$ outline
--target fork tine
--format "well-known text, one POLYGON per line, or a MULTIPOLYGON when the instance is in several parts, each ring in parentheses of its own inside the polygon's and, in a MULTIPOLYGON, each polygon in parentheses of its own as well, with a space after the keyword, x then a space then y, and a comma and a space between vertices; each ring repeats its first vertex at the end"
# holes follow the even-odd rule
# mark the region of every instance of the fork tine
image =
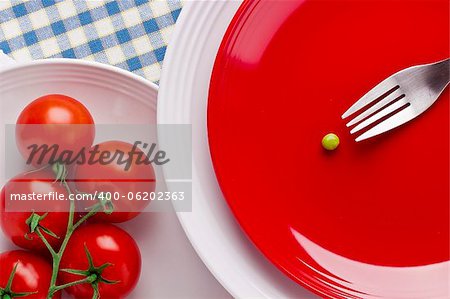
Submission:
POLYGON ((416 117, 416 114, 411 106, 410 106, 377 125, 355 139, 358 142, 372 137, 378 135, 395 128, 407 122, 416 117))
POLYGON ((365 111, 358 115, 345 126, 349 127, 363 120, 364 119, 377 111, 403 95, 401 90, 400 89, 396 89, 395 91, 388 95, 377 103, 365 111))
POLYGON ((373 115, 359 124, 350 131, 351 135, 370 125, 400 108, 406 104, 407 104, 407 102, 405 98, 404 98, 400 100, 373 115))
POLYGON ((387 92, 396 86, 397 86, 397 82, 391 76, 381 82, 368 92, 356 102, 342 115, 342 119, 346 118, 350 115, 356 112, 364 107, 368 105, 382 96, 387 92))

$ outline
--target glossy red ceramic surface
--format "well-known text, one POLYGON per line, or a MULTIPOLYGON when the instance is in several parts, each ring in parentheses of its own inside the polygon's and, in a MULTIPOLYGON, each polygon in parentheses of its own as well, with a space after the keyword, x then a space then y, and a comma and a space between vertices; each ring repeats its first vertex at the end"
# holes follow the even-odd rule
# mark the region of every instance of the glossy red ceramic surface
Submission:
POLYGON ((443 60, 449 56, 449 2, 445 0, 366 0, 299 0, 295 1, 248 1, 244 3, 230 26, 219 51, 212 77, 208 110, 208 126, 211 152, 217 177, 223 192, 240 224, 259 249, 276 265, 294 279, 326 296, 339 297, 330 293, 333 286, 318 280, 333 281, 333 267, 328 268, 317 262, 301 241, 308 242, 339 257, 369 265, 384 267, 412 267, 449 262, 449 88, 426 113, 409 123, 388 133, 357 144, 340 116, 348 107, 384 78, 406 67, 443 60), (340 137, 341 143, 337 150, 329 152, 322 148, 320 139, 331 131, 340 137))

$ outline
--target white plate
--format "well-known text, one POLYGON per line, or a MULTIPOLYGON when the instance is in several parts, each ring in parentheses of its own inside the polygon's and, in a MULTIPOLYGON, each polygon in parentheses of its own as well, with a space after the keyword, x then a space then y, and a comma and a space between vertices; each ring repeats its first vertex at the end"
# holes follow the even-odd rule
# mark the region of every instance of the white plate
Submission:
POLYGON ((230 211, 223 197, 216 180, 208 148, 206 116, 207 98, 211 73, 217 52, 224 34, 241 1, 190 1, 184 8, 177 22, 176 28, 165 58, 158 99, 158 124, 192 124, 193 138, 193 195, 192 212, 178 213, 178 217, 188 237, 199 255, 214 275, 234 297, 243 298, 316 298, 316 297, 286 277, 263 257, 243 233, 230 211))

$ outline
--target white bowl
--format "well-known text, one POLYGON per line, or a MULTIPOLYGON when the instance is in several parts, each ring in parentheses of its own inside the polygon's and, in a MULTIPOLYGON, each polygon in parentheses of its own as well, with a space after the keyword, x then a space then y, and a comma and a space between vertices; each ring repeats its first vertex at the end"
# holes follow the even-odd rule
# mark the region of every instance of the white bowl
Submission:
MULTIPOLYGON (((4 65, 0 72, 0 141, 0 157, 4 156, 5 152, 4 132, 6 124, 15 124, 17 118, 22 109, 33 100, 43 95, 58 93, 68 95, 80 101, 89 109, 95 120, 96 124, 156 124, 156 107, 158 87, 154 84, 136 75, 118 68, 98 63, 79 60, 59 59, 51 59, 25 63, 16 63, 4 65)), ((143 255, 143 268, 140 282, 132 294, 131 298, 144 298, 153 292, 150 287, 156 279, 151 277, 155 275, 154 251, 155 229, 155 221, 160 221, 160 215, 152 214, 151 217, 139 217, 121 226, 127 230, 137 241, 143 255)), ((17 248, 10 243, 0 232, 0 252, 17 248)), ((5 183, 4 160, 0 160, 0 187, 5 183)), ((161 189, 165 188, 162 177, 157 177, 161 189)))

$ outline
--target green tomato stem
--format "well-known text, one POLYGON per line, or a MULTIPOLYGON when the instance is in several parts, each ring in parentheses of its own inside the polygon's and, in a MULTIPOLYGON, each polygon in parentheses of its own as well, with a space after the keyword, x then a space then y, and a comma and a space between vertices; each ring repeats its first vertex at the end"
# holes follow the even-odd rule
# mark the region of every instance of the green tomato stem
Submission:
MULTIPOLYGON (((74 282, 59 286, 56 285, 58 275, 61 261, 63 255, 69 241, 73 233, 80 225, 86 221, 98 212, 96 207, 74 224, 75 203, 72 199, 70 202, 69 217, 68 221, 66 234, 64 238, 60 248, 58 252, 55 251, 48 242, 38 228, 37 232, 39 236, 46 245, 52 255, 53 265, 52 275, 48 292, 47 299, 51 299, 55 293, 63 289, 77 284, 88 283, 89 281, 89 277, 85 279, 74 282)), ((70 195, 72 193, 70 188, 66 182, 62 180, 62 183, 70 195)))
POLYGON ((92 282, 92 278, 90 277, 86 277, 86 278, 72 282, 58 286, 55 286, 55 292, 62 290, 69 287, 75 286, 81 284, 87 283, 91 283, 92 282))
MULTIPOLYGON (((99 296, 97 283, 95 282, 98 278, 96 274, 93 274, 83 279, 61 285, 56 285, 57 280, 60 269, 61 260, 70 239, 75 230, 83 223, 96 214, 103 204, 99 203, 94 205, 90 212, 85 215, 74 224, 75 206, 75 200, 70 200, 69 214, 66 233, 59 250, 57 251, 53 248, 46 238, 43 232, 52 236, 58 238, 53 232, 39 225, 39 221, 43 219, 48 215, 47 213, 41 216, 33 213, 31 215, 25 222, 30 228, 30 232, 35 232, 45 245, 52 257, 52 274, 47 296, 46 299, 52 299, 56 292, 60 291, 66 288, 80 284, 90 283, 94 289, 94 293, 93 298, 98 298, 99 296)), ((73 194, 65 179, 66 179, 67 173, 66 166, 62 164, 57 163, 51 166, 56 177, 55 184, 58 180, 66 190, 69 196, 73 194)), ((35 293, 12 293, 11 290, 12 281, 18 264, 16 264, 10 276, 9 280, 5 289, 0 288, 0 299, 12 299, 12 297, 22 297, 30 295, 35 293)))
MULTIPOLYGON (((14 277, 15 276, 19 261, 18 263, 17 261, 13 268, 10 274, 7 284, 5 288, 6 291, 9 292, 11 291, 12 284, 14 277)), ((6 295, 8 295, 7 293, 6 295)))
MULTIPOLYGON (((59 271, 60 264, 62 256, 73 232, 72 227, 73 229, 73 223, 75 208, 75 201, 70 201, 69 217, 68 222, 66 234, 59 251, 52 257, 53 261, 53 267, 49 290, 47 298, 49 299, 53 297, 54 293, 58 291, 57 288, 56 283, 59 271)), ((62 182, 69 191, 70 189, 66 182, 62 182)))
MULTIPOLYGON (((72 235, 77 228, 91 217, 95 215, 101 207, 100 203, 94 206, 90 211, 74 224, 75 206, 75 200, 70 200, 69 214, 66 233, 59 250, 57 251, 52 247, 42 232, 42 228, 38 224, 34 225, 36 233, 46 246, 52 257, 52 274, 49 288, 47 296, 47 299, 52 299, 55 293, 69 287, 85 283, 92 283, 98 277, 92 275, 80 280, 57 286, 57 280, 60 269, 61 260, 70 239, 72 235)), ((54 164, 52 169, 56 176, 56 181, 60 181, 63 186, 69 195, 73 194, 70 187, 65 180, 67 173, 65 165, 59 164, 54 164)), ((9 295, 7 294, 2 294, 1 299, 11 299, 9 295), (9 296, 8 298, 4 296, 9 296)), ((93 298, 98 298, 98 289, 94 294, 93 298)), ((30 218, 30 223, 36 219, 30 218)), ((98 287, 93 285, 94 289, 98 287)))
POLYGON ((85 215, 77 222, 73 225, 72 229, 73 231, 77 229, 77 228, 91 217, 95 215, 98 211, 99 206, 97 204, 92 210, 85 215))
POLYGON ((49 251, 53 259, 55 257, 57 253, 55 251, 49 243, 45 236, 42 233, 39 227, 37 227, 35 231, 36 233, 43 242, 49 251))
POLYGON ((94 293, 93 291, 93 295, 92 299, 97 299, 101 296, 99 294, 98 285, 96 284, 92 284, 92 286, 94 293))

